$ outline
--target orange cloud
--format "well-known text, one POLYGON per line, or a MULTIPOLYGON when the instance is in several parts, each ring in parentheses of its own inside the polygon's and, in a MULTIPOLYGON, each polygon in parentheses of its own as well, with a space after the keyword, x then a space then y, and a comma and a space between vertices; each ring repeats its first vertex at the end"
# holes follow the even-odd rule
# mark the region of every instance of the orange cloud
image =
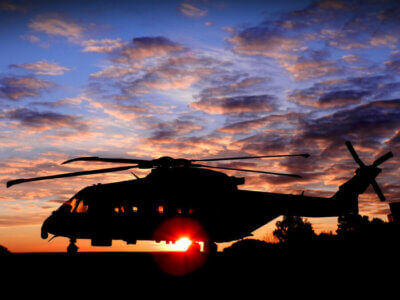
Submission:
POLYGON ((234 45, 233 49, 237 54, 254 55, 258 55, 278 59, 284 61, 292 61, 296 60, 298 56, 292 52, 303 46, 303 42, 298 38, 286 37, 267 33, 266 31, 265 34, 253 33, 250 29, 234 36, 228 41, 234 45))
POLYGON ((49 14, 45 14, 37 16, 28 26, 30 28, 36 31, 43 32, 50 35, 56 35, 65 37, 74 40, 79 39, 83 37, 84 30, 83 26, 73 22, 65 19, 62 15, 54 13, 49 14))
POLYGON ((90 52, 107 53, 111 52, 126 45, 127 43, 118 38, 118 39, 113 40, 109 39, 96 40, 90 39, 91 40, 82 41, 82 46, 83 44, 84 48, 81 52, 90 52))
POLYGON ((121 78, 130 74, 134 74, 138 72, 142 67, 141 65, 137 64, 136 64, 132 66, 120 65, 112 65, 105 68, 101 71, 94 73, 90 74, 91 79, 92 78, 111 78, 116 79, 121 78))
POLYGON ((52 63, 45 61, 39 61, 35 63, 15 64, 9 66, 11 67, 20 68, 28 70, 34 71, 35 74, 40 75, 63 75, 65 72, 71 70, 68 68, 60 65, 56 63, 52 63))
POLYGON ((325 76, 338 74, 342 69, 336 62, 330 61, 306 61, 308 62, 303 62, 292 64, 285 64, 286 70, 293 75, 295 79, 300 80, 306 80, 310 79, 323 77, 325 76))

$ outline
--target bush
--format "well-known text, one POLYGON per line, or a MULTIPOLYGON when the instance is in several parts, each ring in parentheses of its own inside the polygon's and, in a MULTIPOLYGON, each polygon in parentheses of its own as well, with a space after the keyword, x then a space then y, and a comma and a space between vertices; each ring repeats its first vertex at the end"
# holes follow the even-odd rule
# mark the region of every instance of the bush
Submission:
POLYGON ((283 220, 276 223, 276 228, 272 234, 282 243, 292 243, 309 242, 313 240, 316 236, 311 224, 307 221, 304 221, 301 217, 291 216, 284 216, 283 220))

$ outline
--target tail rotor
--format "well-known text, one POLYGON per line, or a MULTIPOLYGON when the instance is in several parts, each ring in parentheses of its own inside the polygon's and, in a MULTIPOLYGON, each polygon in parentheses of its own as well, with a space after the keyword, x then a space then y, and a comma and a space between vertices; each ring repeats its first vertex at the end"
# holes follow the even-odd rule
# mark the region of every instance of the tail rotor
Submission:
POLYGON ((350 141, 346 141, 345 143, 354 160, 361 167, 355 172, 357 173, 368 181, 369 184, 371 184, 380 201, 385 201, 386 199, 381 189, 375 179, 381 171, 381 169, 377 167, 392 157, 393 157, 393 152, 388 152, 377 159, 369 166, 365 165, 356 152, 350 141))

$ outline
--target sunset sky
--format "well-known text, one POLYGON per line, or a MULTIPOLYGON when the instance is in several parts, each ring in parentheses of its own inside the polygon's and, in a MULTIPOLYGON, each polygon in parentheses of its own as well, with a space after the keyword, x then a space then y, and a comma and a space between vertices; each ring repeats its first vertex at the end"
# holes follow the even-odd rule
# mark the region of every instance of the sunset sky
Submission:
MULTIPOLYGON (((357 166, 343 142, 350 140, 366 165, 391 149, 395 156, 382 165, 383 172, 377 179, 388 201, 400 200, 400 48, 400 3, 396 1, 230 1, 226 0, 160 1, 0 1, 0 244, 15 252, 48 251, 65 251, 68 239, 57 238, 49 243, 40 239, 40 225, 49 214, 80 189, 93 183, 133 179, 130 171, 22 184, 6 189, 7 180, 106 167, 112 166, 98 163, 80 163, 60 165, 64 160, 79 156, 123 157, 149 159, 166 155, 193 159, 249 155, 267 155, 309 152, 312 158, 269 159, 224 163, 220 165, 275 172, 288 172, 303 175, 302 179, 233 172, 228 174, 246 177, 245 189, 330 197, 353 173, 357 166)), ((360 214, 387 219, 388 203, 380 203, 370 187, 360 200, 360 214)), ((337 218, 309 219, 317 231, 336 231, 337 218)), ((136 250, 152 248, 150 244, 130 246, 117 242, 110 250, 136 250)), ((255 232, 255 238, 271 238, 271 224, 255 232)), ((80 249, 91 251, 90 242, 78 241, 80 249)), ((143 177, 149 171, 141 170, 136 174, 143 177)))

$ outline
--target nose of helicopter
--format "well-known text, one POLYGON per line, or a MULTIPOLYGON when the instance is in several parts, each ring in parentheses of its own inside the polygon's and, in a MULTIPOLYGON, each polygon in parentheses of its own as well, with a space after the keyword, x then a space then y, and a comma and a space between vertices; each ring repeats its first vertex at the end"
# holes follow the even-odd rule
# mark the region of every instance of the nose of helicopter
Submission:
POLYGON ((53 215, 50 215, 43 223, 41 229, 41 238, 43 239, 47 239, 48 237, 48 233, 51 232, 52 225, 54 222, 53 218, 54 219, 53 215))

